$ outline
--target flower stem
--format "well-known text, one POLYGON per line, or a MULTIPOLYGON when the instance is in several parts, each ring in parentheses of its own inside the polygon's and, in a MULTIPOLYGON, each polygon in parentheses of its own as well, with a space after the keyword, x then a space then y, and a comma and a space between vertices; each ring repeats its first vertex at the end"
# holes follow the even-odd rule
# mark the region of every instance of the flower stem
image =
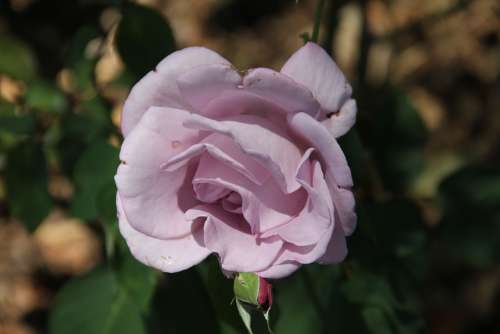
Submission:
POLYGON ((319 35, 319 31, 322 17, 323 9, 325 4, 325 0, 317 0, 317 4, 315 14, 315 18, 311 40, 313 42, 318 43, 319 35))

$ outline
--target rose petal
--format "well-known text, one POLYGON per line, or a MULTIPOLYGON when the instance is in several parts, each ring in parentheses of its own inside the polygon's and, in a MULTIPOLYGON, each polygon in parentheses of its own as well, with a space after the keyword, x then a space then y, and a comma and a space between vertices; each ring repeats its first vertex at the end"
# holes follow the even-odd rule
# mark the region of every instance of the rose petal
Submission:
POLYGON ((119 222, 119 228, 122 235, 125 239, 132 254, 141 262, 164 272, 172 273, 184 270, 199 263, 211 253, 207 248, 199 244, 198 240, 202 239, 203 230, 201 226, 193 229, 192 234, 191 233, 184 237, 180 238, 163 240, 151 237, 135 230, 129 223, 125 214, 123 211, 120 199, 117 196, 117 207, 119 222))
POLYGON ((152 237, 164 239, 184 236, 190 233, 190 223, 184 219, 184 211, 197 203, 193 193, 191 184, 185 184, 186 180, 190 181, 189 166, 170 172, 161 169, 162 165, 168 160, 170 156, 184 149, 198 140, 198 131, 184 128, 182 123, 190 113, 184 111, 170 108, 164 108, 152 107, 143 117, 139 123, 124 141, 120 154, 122 162, 118 169, 115 179, 121 200, 129 221, 133 228, 152 237))
POLYGON ((308 193, 308 199, 302 211, 294 218, 285 224, 276 228, 269 230, 262 234, 262 239, 272 235, 278 235, 285 241, 299 246, 312 245, 317 243, 327 231, 333 222, 333 210, 328 187, 326 184, 319 162, 315 161, 312 164, 309 158, 314 149, 309 149, 304 155, 303 160, 297 171, 297 179, 308 193))
POLYGON ((162 106, 186 109, 187 105, 183 100, 179 92, 176 81, 179 75, 197 66, 209 64, 216 64, 231 65, 228 61, 213 51, 200 47, 191 47, 172 53, 160 62, 155 71, 151 71, 136 84, 132 89, 124 105, 121 126, 123 135, 126 137, 138 123, 144 113, 152 106, 162 106))
POLYGON ((313 95, 320 103, 322 108, 328 113, 337 112, 352 94, 352 89, 342 72, 327 53, 319 46, 309 41, 308 43, 292 55, 282 68, 281 73, 285 74, 297 82, 309 88, 313 95))
POLYGON ((336 224, 329 243, 327 249, 322 257, 318 261, 319 263, 326 264, 330 264, 339 263, 343 261, 347 255, 348 251, 346 241, 345 234, 340 224, 336 224))
POLYGON ((196 110, 201 110, 212 101, 223 94, 237 94, 240 92, 251 93, 272 104, 280 108, 277 109, 290 113, 305 112, 316 118, 320 109, 320 105, 314 98, 309 90, 281 73, 265 68, 260 68, 249 70, 243 79, 238 72, 228 65, 207 65, 194 68, 184 74, 177 80, 180 92, 184 98, 196 110))
POLYGON ((350 190, 352 186, 352 178, 350 170, 344 155, 340 147, 337 142, 321 124, 305 113, 297 113, 288 118, 291 129, 308 142, 318 151, 324 161, 325 175, 337 213, 345 233, 349 235, 354 231, 356 223, 356 215, 354 211, 354 198, 350 190))
POLYGON ((256 68, 248 71, 243 80, 243 89, 253 93, 275 104, 284 110, 290 113, 301 112, 305 112, 313 117, 317 116, 320 110, 320 106, 309 90, 305 87, 291 79, 287 76, 267 68, 256 68))
POLYGON ((290 275, 298 269, 300 268, 301 264, 293 261, 292 261, 271 265, 268 269, 256 273, 261 277, 271 279, 277 279, 285 277, 290 275))
POLYGON ((282 245, 282 241, 278 239, 263 241, 258 242, 255 236, 251 234, 248 225, 241 216, 226 212, 217 206, 209 205, 201 205, 189 210, 186 214, 190 220, 200 217, 207 217, 204 227, 204 238, 206 247, 219 255, 221 265, 224 270, 238 272, 254 272, 266 270, 276 257, 282 245))
POLYGON ((181 237, 191 233, 191 223, 185 219, 184 212, 189 208, 197 204, 190 180, 192 174, 188 170, 187 166, 172 172, 156 173, 150 170, 141 169, 121 164, 118 169, 115 179, 124 210, 132 227, 138 231, 151 237, 162 239, 181 237))
POLYGON ((193 114, 190 119, 184 122, 185 126, 195 129, 213 131, 230 137, 247 154, 255 159, 271 173, 285 192, 290 193, 295 191, 300 188, 300 184, 295 180, 295 171, 301 159, 301 151, 283 130, 275 126, 265 119, 249 115, 241 115, 233 117, 229 120, 217 121, 195 114, 193 114))
POLYGON ((333 201, 335 204, 336 213, 339 221, 341 222, 344 233, 348 236, 352 234, 356 228, 357 220, 357 216, 355 210, 355 200, 353 192, 349 189, 345 189, 335 186, 334 182, 330 180, 329 176, 327 174, 326 179, 327 183, 330 184, 331 192, 333 201))
POLYGON ((330 133, 334 138, 338 138, 344 135, 351 129, 354 124, 356 120, 357 108, 355 100, 349 99, 341 108, 339 112, 333 114, 328 118, 321 123, 327 128, 330 133))
POLYGON ((200 111, 212 100, 220 95, 227 90, 236 90, 242 82, 242 78, 237 71, 229 65, 214 64, 214 65, 199 66, 188 71, 182 75, 177 80, 179 90, 184 99, 191 105, 194 110, 200 111))
POLYGON ((189 112, 179 109, 160 107, 151 107, 144 115, 139 123, 124 141, 120 153, 120 159, 127 164, 137 167, 152 169, 157 169, 166 162, 173 156, 178 154, 200 141, 199 131, 184 127, 183 123, 191 117, 189 112))
POLYGON ((270 173, 266 170, 254 159, 249 156, 244 154, 241 150, 232 140, 225 136, 215 133, 213 133, 204 138, 202 143, 196 144, 183 152, 169 159, 166 163, 161 166, 163 170, 172 171, 188 163, 189 160, 206 152, 229 167, 237 171, 255 183, 261 185, 270 177, 270 173))
POLYGON ((242 197, 242 213, 250 227, 253 234, 259 234, 287 222, 298 214, 304 205, 306 197, 305 191, 300 190, 291 194, 284 194, 274 180, 270 178, 263 185, 257 185, 213 157, 205 154, 200 159, 197 170, 193 178, 193 184, 203 183, 208 184, 212 184, 235 191, 242 197))
POLYGON ((324 160, 325 164, 326 173, 331 173, 334 177, 337 184, 342 187, 352 187, 353 184, 350 169, 347 163, 345 156, 337 142, 321 124, 305 113, 297 113, 289 117, 288 121, 291 128, 298 135, 307 141, 317 150, 324 160))
POLYGON ((286 115, 286 111, 262 97, 243 89, 239 89, 237 90, 229 90, 223 91, 220 95, 213 99, 205 105, 201 113, 203 116, 216 119, 222 119, 223 117, 234 116, 241 114, 245 114, 259 116, 264 118, 271 119, 276 116, 282 117, 286 115))

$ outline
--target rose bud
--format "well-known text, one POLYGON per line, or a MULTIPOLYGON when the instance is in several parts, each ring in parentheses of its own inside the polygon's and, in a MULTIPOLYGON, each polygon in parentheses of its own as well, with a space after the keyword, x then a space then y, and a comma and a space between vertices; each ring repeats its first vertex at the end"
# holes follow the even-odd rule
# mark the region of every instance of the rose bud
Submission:
POLYGON ((239 273, 235 276, 234 283, 234 292, 235 296, 238 300, 261 308, 266 312, 272 305, 272 285, 265 279, 253 273, 239 273))

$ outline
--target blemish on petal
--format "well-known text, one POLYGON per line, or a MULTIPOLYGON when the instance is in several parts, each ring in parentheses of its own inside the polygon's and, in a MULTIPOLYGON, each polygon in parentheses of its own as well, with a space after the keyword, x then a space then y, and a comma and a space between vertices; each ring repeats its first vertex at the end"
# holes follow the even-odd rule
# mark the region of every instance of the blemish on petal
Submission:
POLYGON ((171 145, 172 149, 176 149, 180 147, 182 144, 181 142, 177 140, 173 140, 171 143, 171 145))
POLYGON ((161 258, 163 262, 167 265, 172 265, 173 263, 174 262, 172 257, 170 256, 162 256, 159 258, 161 258))

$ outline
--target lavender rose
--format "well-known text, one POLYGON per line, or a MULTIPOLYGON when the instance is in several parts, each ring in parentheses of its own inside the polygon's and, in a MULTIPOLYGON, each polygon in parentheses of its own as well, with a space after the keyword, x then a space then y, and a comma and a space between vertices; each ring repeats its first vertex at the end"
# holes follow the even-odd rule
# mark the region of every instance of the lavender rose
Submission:
POLYGON ((264 278, 279 278, 289 275, 302 265, 314 262, 329 264, 342 261, 347 253, 345 237, 353 232, 356 224, 351 173, 345 157, 336 140, 350 129, 355 121, 356 105, 345 77, 326 53, 314 43, 307 43, 290 58, 279 72, 264 68, 251 69, 242 73, 234 69, 228 61, 212 51, 198 47, 184 49, 170 55, 135 85, 126 101, 122 117, 122 131, 125 138, 120 153, 121 162, 116 175, 119 227, 133 255, 145 264, 166 272, 177 272, 195 265, 212 253, 216 253, 224 272, 253 272, 264 278))

